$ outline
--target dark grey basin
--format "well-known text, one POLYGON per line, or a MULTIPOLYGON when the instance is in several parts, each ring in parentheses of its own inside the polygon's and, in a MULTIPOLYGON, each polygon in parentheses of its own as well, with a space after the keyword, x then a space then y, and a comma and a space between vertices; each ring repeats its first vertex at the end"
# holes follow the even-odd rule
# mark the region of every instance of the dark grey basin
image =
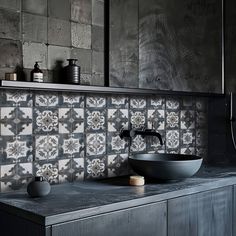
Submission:
POLYGON ((187 178, 192 176, 198 171, 201 166, 203 158, 193 155, 173 154, 135 154, 129 157, 129 163, 135 172, 140 175, 153 179, 168 180, 175 180, 187 178))

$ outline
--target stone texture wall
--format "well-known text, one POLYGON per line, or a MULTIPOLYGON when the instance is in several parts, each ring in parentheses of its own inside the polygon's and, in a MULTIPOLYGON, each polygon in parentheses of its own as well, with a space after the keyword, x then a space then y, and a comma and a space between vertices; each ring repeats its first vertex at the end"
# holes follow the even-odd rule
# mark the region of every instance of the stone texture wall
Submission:
POLYGON ((6 72, 12 72, 17 71, 21 79, 30 80, 30 72, 33 68, 35 61, 41 61, 40 66, 43 70, 46 81, 58 81, 61 67, 67 64, 66 59, 71 58, 76 58, 79 60, 78 64, 81 65, 82 80, 82 84, 104 85, 104 66, 103 62, 104 54, 104 44, 104 5, 103 0, 39 0, 35 1, 31 0, 1 0, 0 6, 0 78, 4 78, 6 72))
POLYGON ((32 175, 43 175, 53 184, 65 182, 80 181, 86 179, 111 177, 129 174, 128 159, 129 153, 171 153, 194 154, 205 157, 207 156, 208 142, 207 126, 208 122, 207 113, 207 99, 191 97, 145 96, 100 95, 54 92, 29 92, 13 90, 0 90, 0 175, 1 191, 15 190, 22 187, 31 179, 32 175), (122 128, 131 128, 153 128, 161 134, 165 144, 160 146, 158 138, 153 137, 143 138, 139 136, 135 137, 130 145, 129 140, 121 140, 119 135, 122 128))

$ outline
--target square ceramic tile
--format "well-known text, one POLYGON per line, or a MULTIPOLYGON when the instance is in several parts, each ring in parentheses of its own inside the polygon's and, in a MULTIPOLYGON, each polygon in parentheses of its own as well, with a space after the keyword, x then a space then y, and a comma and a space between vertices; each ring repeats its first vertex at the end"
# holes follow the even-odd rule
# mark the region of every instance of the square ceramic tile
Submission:
POLYGON ((166 133, 166 150, 174 150, 172 149, 176 150, 179 149, 180 143, 180 135, 179 130, 167 130, 166 133))
POLYGON ((138 98, 130 98, 130 108, 141 109, 145 109, 147 104, 146 103, 146 98, 140 98, 136 97, 138 98))
POLYGON ((2 100, 0 101, 1 107, 13 107, 17 106, 26 107, 31 107, 33 106, 32 93, 30 92, 25 91, 21 90, 6 90, 2 95, 2 100))
POLYGON ((181 106, 181 109, 186 110, 194 110, 196 106, 195 106, 196 104, 195 99, 196 101, 195 97, 182 97, 180 102, 181 106))
POLYGON ((180 134, 181 144, 180 143, 181 147, 194 147, 195 145, 195 130, 181 130, 180 134))
POLYGON ((128 166, 128 154, 118 154, 116 155, 109 155, 108 158, 108 162, 107 166, 108 170, 108 177, 113 177, 118 176, 127 175, 129 171, 128 166))
POLYGON ((48 135, 46 136, 35 136, 35 160, 49 160, 58 158, 58 136, 54 135, 48 135))
POLYGON ((122 128, 123 129, 127 129, 129 124, 128 109, 108 109, 108 121, 107 119, 108 127, 108 131, 111 132, 120 132, 122 128))
POLYGON ((146 111, 141 111, 131 110, 130 113, 130 121, 132 125, 132 128, 146 128, 146 111))
POLYGON ((47 109, 46 109, 42 107, 37 107, 39 108, 34 108, 34 133, 37 134, 57 134, 58 132, 58 109, 53 108, 47 109))
POLYGON ((102 0, 92 0, 92 23, 93 25, 104 26, 104 1, 102 0))
POLYGON ((58 93, 50 92, 51 93, 47 92, 36 92, 35 95, 35 106, 40 106, 38 107, 43 106, 43 107, 47 106, 51 106, 53 107, 58 106, 58 93))
POLYGON ((166 129, 178 129, 180 126, 180 116, 179 111, 166 111, 166 129))
POLYGON ((87 133, 86 136, 86 153, 88 156, 101 155, 105 154, 106 152, 106 134, 104 133, 87 133))
POLYGON ((208 151, 207 148, 205 148, 197 147, 196 150, 196 155, 203 158, 207 158, 208 151))
POLYGON ((90 109, 86 109, 86 132, 102 132, 106 130, 106 109, 100 109, 88 108, 90 109))
POLYGON ((60 107, 70 107, 83 108, 84 106, 84 95, 76 93, 64 93, 63 91, 63 93, 59 95, 59 101, 60 107))
POLYGON ((165 128, 165 112, 164 110, 160 110, 148 109, 148 129, 160 130, 164 130, 165 128))
POLYGON ((34 162, 34 175, 39 176, 43 176, 50 184, 54 184, 58 183, 59 179, 58 161, 50 161, 50 163, 48 162, 42 161, 38 161, 40 162, 34 162))
POLYGON ((164 110, 165 108, 165 99, 164 97, 160 97, 160 96, 155 97, 151 96, 153 97, 148 97, 147 99, 147 103, 148 107, 155 109, 164 110))
POLYGON ((62 19, 69 21, 70 19, 70 1, 66 0, 60 0, 62 1, 54 0, 48 0, 48 15, 55 18, 62 19))
POLYGON ((85 156, 84 151, 85 151, 84 142, 84 134, 62 134, 64 135, 60 135, 59 142, 59 153, 60 159, 71 158, 81 158, 85 156))
POLYGON ((111 94, 108 98, 108 105, 106 105, 110 108, 114 108, 112 109, 119 108, 128 109, 129 105, 129 98, 122 95, 112 95, 111 97, 111 94))
POLYGON ((94 96, 88 95, 86 98, 86 107, 91 108, 98 108, 98 107, 102 108, 106 107, 106 97, 102 96, 94 96))
POLYGON ((27 12, 35 14, 43 15, 47 16, 47 1, 49 0, 39 0, 32 2, 32 0, 23 0, 22 3, 22 10, 25 12, 27 12))
POLYGON ((60 134, 65 133, 69 134, 70 133, 83 133, 84 131, 84 109, 82 108, 59 108, 59 132, 60 134))
POLYGON ((181 110, 180 119, 181 120, 180 122, 181 126, 180 124, 181 129, 194 129, 195 127, 195 111, 191 110, 181 110))
POLYGON ((87 157, 86 160, 86 178, 103 178, 107 176, 107 160, 106 156, 100 156, 95 157, 87 157))
MULTIPOLYGON (((65 20, 57 19, 49 17, 48 20, 48 43, 51 45, 68 46, 68 47, 71 46, 71 29, 70 31, 71 24, 69 21, 65 20)), ((60 2, 59 0, 58 2, 60 2)))
POLYGON ((179 99, 175 98, 166 98, 166 109, 171 110, 178 110, 180 107, 180 103, 179 99))
POLYGON ((59 170, 59 183, 70 182, 71 182, 84 179, 84 158, 72 158, 70 159, 59 160, 58 162, 59 170))
POLYGON ((72 46, 77 48, 90 49, 91 49, 91 25, 88 25, 71 22, 71 32, 72 46))
POLYGON ((2 107, 1 110, 1 121, 0 119, 1 125, 1 135, 5 136, 14 135, 28 135, 32 134, 32 108, 14 107, 2 107))
POLYGON ((126 153, 128 152, 129 142, 125 139, 121 139, 120 137, 120 133, 115 132, 109 133, 111 132, 107 133, 107 152, 108 154, 121 153, 126 153))
POLYGON ((7 165, 3 165, 0 167, 1 169, 1 191, 5 192, 6 191, 14 190, 18 190, 22 188, 23 187, 25 187, 28 182, 32 177, 32 163, 19 163, 15 164, 7 165))
POLYGON ((31 162, 33 158, 33 149, 32 145, 33 145, 32 135, 26 135, 22 136, 4 136, 1 138, 2 150, 1 149, 2 155, 2 163, 9 164, 9 163, 26 162, 31 162))
POLYGON ((71 20, 77 22, 85 24, 91 24, 92 18, 92 6, 91 1, 85 0, 72 0, 71 3, 71 20))
POLYGON ((146 140, 139 135, 136 136, 136 137, 132 139, 130 150, 132 152, 144 152, 146 149, 146 140))
POLYGON ((201 111, 206 111, 207 109, 207 105, 208 99, 206 98, 196 98, 196 110, 201 111))

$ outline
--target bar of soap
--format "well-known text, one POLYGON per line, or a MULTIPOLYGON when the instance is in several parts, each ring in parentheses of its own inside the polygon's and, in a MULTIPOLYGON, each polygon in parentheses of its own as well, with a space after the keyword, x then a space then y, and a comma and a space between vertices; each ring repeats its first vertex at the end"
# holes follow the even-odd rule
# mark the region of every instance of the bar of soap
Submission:
POLYGON ((130 176, 129 183, 130 185, 135 186, 143 186, 145 184, 145 180, 143 176, 130 176))

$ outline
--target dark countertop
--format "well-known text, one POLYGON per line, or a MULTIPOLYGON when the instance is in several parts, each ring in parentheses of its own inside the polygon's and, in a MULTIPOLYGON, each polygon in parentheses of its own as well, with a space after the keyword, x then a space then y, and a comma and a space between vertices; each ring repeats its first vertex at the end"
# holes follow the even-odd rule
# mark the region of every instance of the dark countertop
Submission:
POLYGON ((151 182, 146 183, 145 186, 136 187, 128 185, 128 177, 123 177, 103 180, 79 182, 56 185, 52 186, 51 194, 43 198, 29 198, 25 190, 18 191, 0 194, 0 209, 25 218, 37 223, 44 225, 49 225, 86 217, 117 210, 124 209, 144 204, 146 204, 195 193, 210 190, 217 188, 236 184, 236 167, 202 167, 198 174, 191 178, 178 182, 165 183, 151 182))

